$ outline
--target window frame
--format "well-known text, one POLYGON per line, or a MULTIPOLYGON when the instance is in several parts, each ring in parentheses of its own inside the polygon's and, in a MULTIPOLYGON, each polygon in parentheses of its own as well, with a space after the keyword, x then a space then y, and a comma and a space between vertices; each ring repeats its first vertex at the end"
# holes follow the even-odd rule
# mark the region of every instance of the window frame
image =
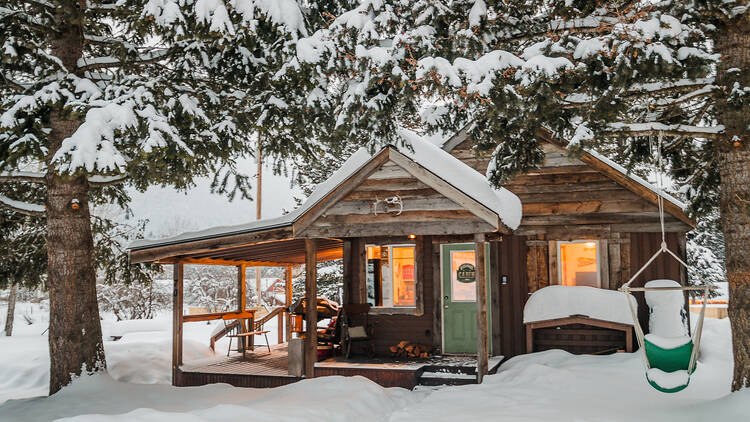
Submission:
POLYGON ((556 280, 558 285, 564 285, 562 278, 563 266, 561 250, 563 244, 595 243, 596 257, 596 269, 597 277, 596 288, 602 288, 603 274, 607 269, 603 267, 602 252, 602 242, 598 239, 577 239, 573 240, 563 240, 555 241, 556 255, 556 260, 555 264, 556 268, 556 280))
MULTIPOLYGON (((424 307, 423 292, 421 286, 421 277, 418 253, 420 249, 415 242, 398 242, 392 243, 390 242, 376 243, 365 242, 364 249, 364 267, 366 272, 368 266, 367 251, 368 247, 404 247, 409 246, 414 248, 414 275, 415 297, 415 305, 411 306, 371 306, 369 313, 374 314, 388 315, 393 314, 414 315, 419 316, 423 315, 423 305, 424 307)), ((388 263, 392 270, 393 262, 393 254, 389 251, 388 263)), ((367 272, 365 276, 364 282, 367 283, 367 272)))

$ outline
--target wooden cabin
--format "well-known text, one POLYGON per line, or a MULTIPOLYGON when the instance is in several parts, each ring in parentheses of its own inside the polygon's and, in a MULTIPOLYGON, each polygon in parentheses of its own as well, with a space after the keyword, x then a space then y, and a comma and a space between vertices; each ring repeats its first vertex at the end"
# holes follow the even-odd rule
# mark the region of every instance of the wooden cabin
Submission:
MULTIPOLYGON (((305 314, 304 377, 332 375, 363 375, 385 386, 411 387, 429 383, 433 371, 459 372, 479 380, 496 369, 502 359, 528 352, 522 308, 531 292, 549 285, 584 285, 604 289, 617 289, 661 246, 656 192, 651 186, 605 158, 589 152, 572 159, 560 145, 545 144, 545 165, 516 178, 499 190, 491 189, 484 176, 490 159, 475 154, 472 141, 463 131, 439 146, 405 131, 406 147, 387 146, 374 154, 359 150, 298 209, 279 218, 189 233, 168 239, 135 242, 129 249, 132 263, 151 262, 174 265, 174 315, 173 384, 182 386, 224 382, 239 386, 270 387, 301 380, 302 374, 289 375, 289 353, 284 345, 275 347, 272 354, 245 359, 230 357, 226 363, 198 367, 182 362, 182 325, 208 319, 237 317, 246 313, 244 272, 250 266, 286 266, 288 292, 290 288, 291 266, 305 264, 306 298, 313 304, 316 298, 316 262, 342 258, 344 275, 343 298, 345 304, 370 304, 369 314, 371 356, 318 361, 315 307, 305 314), (183 266, 192 264, 237 266, 240 310, 222 314, 183 315, 183 266), (430 346, 430 359, 391 359, 393 347, 403 342, 430 346)), ((685 257, 685 233, 694 226, 679 201, 664 194, 668 246, 685 257)), ((623 328, 614 333, 605 326, 587 335, 572 334, 560 341, 559 347, 588 350, 603 338, 624 334, 623 328)), ((675 263, 661 257, 633 285, 655 278, 669 278, 685 283, 687 274, 675 263)), ((275 315, 286 320, 285 340, 293 338, 285 308, 275 315)), ((647 313, 639 312, 645 328, 647 313)), ((581 333, 581 326, 570 325, 581 333)))

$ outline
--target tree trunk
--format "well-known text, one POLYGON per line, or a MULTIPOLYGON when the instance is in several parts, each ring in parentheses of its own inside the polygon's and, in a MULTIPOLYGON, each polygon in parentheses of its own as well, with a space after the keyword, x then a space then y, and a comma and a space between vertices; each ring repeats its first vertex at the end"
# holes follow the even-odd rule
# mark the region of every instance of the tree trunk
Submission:
MULTIPOLYGON (((47 236, 48 282, 50 305, 49 342, 50 360, 50 395, 71 382, 72 378, 85 372, 89 374, 106 368, 96 290, 96 276, 89 206, 89 187, 85 173, 74 176, 55 174, 55 165, 48 160, 46 213, 47 217, 47 236)), ((54 10, 58 31, 49 43, 51 51, 71 73, 75 73, 78 59, 82 57, 83 45, 83 12, 85 1, 63 3, 54 10)), ((50 157, 58 150, 64 140, 75 132, 82 122, 75 117, 59 109, 53 109, 50 114, 50 132, 48 138, 50 157)))
MULTIPOLYGON (((750 122, 750 105, 738 106, 721 100, 717 105, 719 123, 726 127, 726 137, 715 144, 721 180, 720 195, 721 222, 726 244, 726 266, 730 297, 728 310, 732 331, 734 362, 733 391, 750 386, 750 138, 747 127, 750 122)), ((741 88, 750 86, 750 21, 746 13, 727 22, 717 32, 715 50, 723 56, 717 71, 717 82, 727 96, 737 82, 741 88), (740 71, 728 72, 732 68, 742 69, 740 71)))
POLYGON ((5 325, 5 336, 10 337, 12 334, 13 325, 14 321, 15 308, 17 295, 17 284, 11 284, 8 301, 7 315, 5 325))
POLYGON ((84 372, 89 374, 106 368, 96 290, 96 276, 94 264, 93 243, 88 202, 88 186, 85 176, 71 177, 48 174, 47 225, 48 278, 50 305, 49 345, 51 370, 50 375, 50 395, 71 382, 72 377, 80 375, 84 372), (75 209, 76 200, 79 206, 75 209))

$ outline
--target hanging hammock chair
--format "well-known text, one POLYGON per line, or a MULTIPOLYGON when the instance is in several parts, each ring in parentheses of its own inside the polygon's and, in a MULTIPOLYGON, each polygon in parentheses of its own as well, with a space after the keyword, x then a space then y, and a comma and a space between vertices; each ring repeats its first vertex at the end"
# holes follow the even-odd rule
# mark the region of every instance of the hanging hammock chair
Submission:
POLYGON ((651 386, 659 391, 666 393, 673 393, 681 391, 688 386, 691 375, 695 369, 698 355, 700 348, 701 336, 705 314, 707 298, 710 290, 715 290, 716 286, 709 285, 697 286, 683 286, 673 281, 657 280, 646 283, 644 287, 630 287, 631 283, 639 277, 660 255, 665 254, 673 258, 687 270, 688 265, 675 253, 668 248, 666 241, 662 184, 662 158, 661 154, 662 138, 660 133, 657 146, 658 178, 657 193, 662 239, 660 248, 619 290, 624 293, 633 317, 635 333, 641 352, 646 372, 646 379, 651 386), (702 291, 704 298, 699 316, 691 337, 681 337, 663 338, 650 335, 645 336, 639 321, 636 309, 630 299, 630 292, 669 292, 678 290, 682 293, 692 291, 702 291))

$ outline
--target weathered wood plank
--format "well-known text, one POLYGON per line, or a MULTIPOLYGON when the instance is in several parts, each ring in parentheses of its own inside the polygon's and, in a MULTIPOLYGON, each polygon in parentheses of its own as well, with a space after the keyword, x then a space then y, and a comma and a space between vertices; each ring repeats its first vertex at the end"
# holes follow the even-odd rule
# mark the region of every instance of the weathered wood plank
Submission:
POLYGON ((182 348, 183 340, 183 308, 184 292, 183 287, 184 269, 183 264, 178 262, 173 265, 173 312, 172 355, 172 384, 177 385, 179 367, 183 364, 183 352, 182 348))
POLYGON ((624 189, 611 189, 607 190, 575 191, 566 190, 561 192, 529 193, 517 193, 523 204, 530 203, 568 202, 583 201, 630 201, 637 202, 643 200, 633 193, 624 189))
MULTIPOLYGON (((429 198, 407 199, 401 198, 403 206, 402 212, 425 211, 430 211, 463 210, 463 208, 450 199, 444 198, 429 198)), ((366 200, 362 201, 341 201, 327 210, 325 215, 328 216, 356 214, 363 215, 375 215, 375 199, 370 201, 366 200)), ((384 203, 379 203, 377 210, 378 214, 386 214, 384 203)), ((381 200, 393 197, 397 195, 391 195, 386 197, 377 197, 381 200)), ((394 207, 390 209, 395 212, 401 209, 400 207, 394 207)))
POLYGON ((420 235, 442 235, 473 234, 479 232, 491 232, 497 229, 483 221, 475 220, 453 220, 448 222, 444 221, 424 222, 412 221, 399 224, 344 224, 322 226, 318 225, 309 227, 303 236, 316 237, 351 237, 362 236, 366 237, 375 236, 406 236, 410 234, 420 235))
POLYGON ((354 190, 362 192, 366 191, 387 190, 412 190, 429 188, 430 187, 426 184, 413 177, 406 177, 408 178, 384 179, 367 179, 360 183, 354 190))
POLYGON ((411 175, 395 163, 388 162, 384 164, 377 170, 369 176, 368 180, 395 179, 402 179, 411 178, 411 175))
MULTIPOLYGON (((285 269, 285 304, 288 310, 292 304, 293 296, 293 267, 289 264, 285 269)), ((289 312, 285 312, 285 339, 287 342, 292 338, 291 313, 289 312)))
POLYGON ((345 196, 341 201, 374 201, 376 197, 381 199, 398 195, 403 199, 409 199, 420 198, 424 199, 435 198, 443 198, 443 195, 431 188, 425 188, 421 189, 408 189, 386 190, 367 190, 361 191, 356 189, 345 196))
POLYGON ((486 262, 484 237, 480 234, 475 237, 476 271, 476 280, 477 332, 477 383, 481 384, 488 370, 488 358, 489 354, 488 343, 488 338, 489 334, 488 330, 487 309, 486 272, 486 262))
POLYGON ((305 295, 306 299, 305 316, 306 327, 305 350, 305 376, 309 379, 315 377, 315 370, 314 365, 317 360, 317 261, 316 257, 317 253, 317 239, 305 239, 306 250, 305 273, 305 295))
POLYGON ((325 226, 347 224, 376 224, 393 223, 416 222, 450 222, 454 220, 465 220, 474 221, 479 219, 472 213, 462 209, 443 211, 405 211, 399 215, 391 214, 357 214, 335 215, 326 215, 318 219, 313 225, 316 226, 325 226))

